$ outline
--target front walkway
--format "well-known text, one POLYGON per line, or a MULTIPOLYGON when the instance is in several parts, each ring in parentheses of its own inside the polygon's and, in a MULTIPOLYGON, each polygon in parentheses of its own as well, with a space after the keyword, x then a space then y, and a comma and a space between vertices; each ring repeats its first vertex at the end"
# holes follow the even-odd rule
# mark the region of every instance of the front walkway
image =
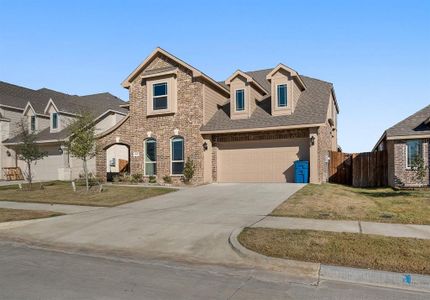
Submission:
POLYGON ((402 237, 426 239, 430 239, 430 225, 395 224, 387 223, 368 222, 360 221, 327 220, 301 218, 283 217, 277 217, 267 216, 258 222, 252 225, 252 227, 258 227, 280 229, 296 229, 313 230, 339 232, 346 232, 381 235, 395 237, 402 237))

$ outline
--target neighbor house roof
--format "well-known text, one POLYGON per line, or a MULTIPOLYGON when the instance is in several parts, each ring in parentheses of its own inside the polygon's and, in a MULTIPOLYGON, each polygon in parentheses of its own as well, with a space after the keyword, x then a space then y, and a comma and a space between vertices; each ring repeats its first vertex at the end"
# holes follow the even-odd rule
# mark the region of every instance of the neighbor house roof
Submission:
POLYGON ((127 109, 120 106, 127 103, 117 97, 109 93, 102 93, 80 96, 67 94, 46 88, 35 90, 0 81, 0 105, 18 108, 23 110, 29 102, 30 102, 37 114, 45 114, 44 110, 51 98, 60 111, 65 113, 78 114, 87 110, 97 116, 108 110, 113 110, 125 114, 129 113, 127 109))
MULTIPOLYGON (((110 93, 102 93, 80 96, 67 94, 46 88, 35 90, 23 87, 0 81, 0 105, 17 108, 23 110, 30 103, 35 112, 40 115, 46 115, 45 109, 51 100, 61 113, 78 115, 84 112, 89 112, 93 114, 95 118, 99 118, 112 111, 120 113, 124 115, 128 114, 128 109, 122 106, 128 104, 110 93)), ((46 128, 37 133, 36 142, 48 141, 63 140, 69 135, 66 129, 58 132, 50 132, 50 128, 46 128)), ((4 141, 5 144, 13 144, 22 141, 19 135, 4 141)))
MULTIPOLYGON (((69 132, 67 128, 57 132, 51 132, 49 127, 42 130, 36 134, 35 141, 37 143, 41 143, 56 142, 63 141, 69 137, 69 132)), ((4 145, 9 145, 18 144, 22 142, 22 137, 19 133, 18 135, 4 141, 3 142, 4 145)))
MULTIPOLYGON (((289 115, 275 116, 271 115, 271 94, 265 96, 262 100, 257 102, 257 106, 250 118, 244 119, 236 119, 234 120, 230 118, 230 102, 224 104, 209 121, 208 123, 201 127, 201 132, 208 133, 234 131, 241 131, 285 127, 299 127, 304 126, 319 125, 326 122, 328 107, 329 107, 330 95, 333 91, 333 84, 331 83, 300 75, 307 88, 301 94, 299 98, 293 114, 289 115)), ((250 76, 264 88, 270 92, 270 82, 265 78, 273 69, 269 69, 245 72, 250 76)))
POLYGON ((372 151, 375 151, 381 143, 383 141, 386 139, 391 140, 402 139, 425 138, 430 138, 430 104, 422 109, 403 120, 391 127, 386 130, 379 139, 374 147, 372 151))
POLYGON ((403 120, 386 130, 387 137, 403 136, 418 135, 430 135, 430 127, 429 123, 430 111, 430 105, 429 105, 403 120))

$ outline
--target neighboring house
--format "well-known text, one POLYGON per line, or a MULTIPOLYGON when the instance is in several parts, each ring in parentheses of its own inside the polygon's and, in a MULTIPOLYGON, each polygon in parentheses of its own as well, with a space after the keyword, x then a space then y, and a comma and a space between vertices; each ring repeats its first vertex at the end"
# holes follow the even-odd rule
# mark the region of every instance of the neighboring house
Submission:
MULTIPOLYGON (((36 141, 40 146, 41 150, 47 152, 48 156, 41 160, 37 161, 33 168, 34 180, 68 180, 77 178, 82 171, 82 161, 70 156, 65 148, 64 143, 69 136, 67 129, 67 125, 83 112, 89 112, 95 116, 96 128, 97 133, 103 132, 119 123, 129 111, 121 106, 127 103, 108 93, 103 93, 84 96, 70 95, 44 88, 38 90, 34 90, 0 81, 0 127, 1 131, 0 158, 0 168, 15 167, 20 167, 23 172, 27 170, 24 162, 17 159, 16 148, 21 142, 18 124, 22 118, 27 122, 29 129, 37 134, 36 141)), ((89 161, 89 170, 95 173, 95 158, 89 161)), ((2 171, 2 180, 4 176, 2 171)))
POLYGON ((411 187, 421 185, 430 185, 429 174, 429 150, 430 128, 430 105, 403 120, 385 131, 375 146, 373 151, 381 151, 386 150, 388 158, 388 182, 391 187, 411 187), (427 168, 425 177, 422 183, 417 179, 416 172, 411 168, 416 157, 422 157, 427 168))
POLYGON ((194 183, 225 182, 294 182, 293 162, 300 159, 310 161, 310 182, 319 183, 327 180, 328 151, 337 151, 337 115, 339 111, 332 83, 300 75, 294 70, 282 64, 270 69, 248 72, 236 71, 224 82, 217 82, 205 74, 161 48, 156 48, 121 84, 129 90, 129 115, 114 127, 100 134, 99 145, 106 153, 100 152, 97 158, 98 175, 106 177, 109 172, 106 168, 110 147, 120 145, 129 149, 131 173, 142 173, 146 176, 155 175, 160 182, 164 176, 171 176, 175 183, 181 179, 187 158, 191 158, 196 164, 194 183))

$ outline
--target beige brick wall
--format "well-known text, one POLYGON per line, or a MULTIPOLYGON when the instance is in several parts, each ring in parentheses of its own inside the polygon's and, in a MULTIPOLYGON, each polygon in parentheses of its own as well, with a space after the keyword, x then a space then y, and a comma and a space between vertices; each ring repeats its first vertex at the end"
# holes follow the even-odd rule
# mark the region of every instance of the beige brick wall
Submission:
POLYGON ((328 159, 329 151, 333 151, 336 150, 335 144, 336 140, 336 131, 334 136, 332 133, 332 129, 328 123, 324 126, 320 126, 318 129, 318 166, 319 182, 328 182, 328 159))
MULTIPOLYGON (((139 156, 131 157, 131 173, 143 173, 144 167, 144 141, 151 131, 151 137, 157 139, 157 179, 161 182, 163 176, 170 175, 170 140, 178 129, 178 134, 184 138, 185 148, 185 158, 190 157, 196 162, 196 168, 193 183, 203 183, 203 140, 199 130, 203 122, 203 85, 200 79, 192 77, 191 72, 163 55, 158 55, 148 66, 145 70, 150 70, 174 66, 178 68, 177 81, 177 111, 173 114, 147 116, 147 94, 146 81, 139 74, 133 81, 129 89, 130 109, 129 119, 115 131, 99 140, 101 149, 115 142, 118 136, 122 143, 129 145, 131 154, 139 152, 139 156)), ((99 175, 105 177, 106 156, 103 150, 99 155, 97 162, 99 175)), ((177 184, 181 178, 177 176, 171 176, 177 184)))
MULTIPOLYGON (((416 178, 416 172, 412 170, 406 168, 406 141, 398 140, 393 142, 393 147, 394 159, 393 163, 394 167, 394 173, 393 171, 394 178, 391 179, 392 185, 400 187, 417 186, 419 183, 416 178)), ((429 139, 422 139, 422 147, 423 158, 426 166, 430 165, 429 164, 429 139)), ((427 185, 429 185, 429 169, 427 168, 426 176, 423 182, 427 185)))

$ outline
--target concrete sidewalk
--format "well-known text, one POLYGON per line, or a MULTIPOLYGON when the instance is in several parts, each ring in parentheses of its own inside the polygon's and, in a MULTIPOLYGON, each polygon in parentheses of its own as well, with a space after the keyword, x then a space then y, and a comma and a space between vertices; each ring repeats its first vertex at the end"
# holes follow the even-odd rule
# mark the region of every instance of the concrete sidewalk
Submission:
POLYGON ((314 230, 338 232, 346 232, 381 235, 395 237, 404 237, 426 239, 430 239, 430 225, 393 224, 389 223, 366 222, 360 221, 323 220, 302 218, 282 217, 277 217, 267 216, 258 222, 252 225, 252 227, 260 227, 280 229, 299 229, 314 230))
POLYGON ((57 204, 25 202, 1 201, 0 202, 0 208, 16 209, 37 210, 41 210, 58 212, 67 214, 71 214, 85 212, 103 208, 106 207, 97 207, 91 206, 73 205, 57 204))

